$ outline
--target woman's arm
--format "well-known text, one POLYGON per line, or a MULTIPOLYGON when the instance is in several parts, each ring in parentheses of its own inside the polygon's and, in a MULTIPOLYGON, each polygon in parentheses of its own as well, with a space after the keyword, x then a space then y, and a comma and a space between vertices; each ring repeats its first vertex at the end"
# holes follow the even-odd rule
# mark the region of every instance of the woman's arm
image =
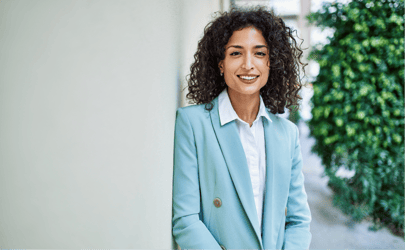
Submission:
POLYGON ((176 119, 174 145, 174 160, 173 183, 173 234, 177 243, 181 248, 194 249, 221 249, 219 245, 207 228, 199 218, 200 208, 200 194, 197 157, 195 141, 194 136, 194 132, 184 109, 179 109, 176 114, 176 119))
POLYGON ((284 249, 308 249, 310 244, 311 239, 310 226, 311 216, 307 200, 307 196, 304 187, 304 177, 302 171, 303 164, 302 159, 301 150, 299 142, 299 134, 297 126, 295 126, 295 144, 293 154, 292 163, 291 178, 288 201, 287 204, 287 212, 285 232, 284 243, 284 249))

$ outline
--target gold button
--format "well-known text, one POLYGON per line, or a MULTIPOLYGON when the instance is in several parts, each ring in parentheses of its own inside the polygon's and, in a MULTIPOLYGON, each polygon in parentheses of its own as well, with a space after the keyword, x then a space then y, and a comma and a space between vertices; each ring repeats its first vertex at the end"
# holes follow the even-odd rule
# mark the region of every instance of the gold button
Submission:
POLYGON ((216 208, 217 206, 217 208, 221 207, 222 203, 222 202, 219 198, 215 198, 213 202, 216 208))
POLYGON ((285 216, 287 216, 287 206, 285 209, 285 216))

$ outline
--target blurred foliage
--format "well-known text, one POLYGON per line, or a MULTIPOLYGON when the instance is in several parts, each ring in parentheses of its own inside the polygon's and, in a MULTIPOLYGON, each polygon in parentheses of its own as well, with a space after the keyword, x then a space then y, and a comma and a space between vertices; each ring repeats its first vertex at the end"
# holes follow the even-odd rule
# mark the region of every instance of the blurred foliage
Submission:
POLYGON ((320 72, 313 84, 314 94, 311 101, 313 118, 308 122, 311 134, 317 141, 311 150, 320 156, 325 167, 325 173, 329 178, 328 185, 335 191, 334 204, 358 221, 367 218, 372 218, 376 229, 381 225, 387 226, 398 235, 403 235, 404 221, 404 0, 354 0, 349 3, 324 3, 321 10, 308 16, 310 23, 325 28, 333 29, 334 35, 328 38, 329 44, 314 46, 309 59, 316 60, 320 66, 320 72), (339 168, 356 171, 353 177, 335 175, 339 168))
POLYGON ((289 120, 297 125, 298 125, 299 122, 301 118, 299 110, 295 105, 292 110, 290 112, 288 118, 289 120))

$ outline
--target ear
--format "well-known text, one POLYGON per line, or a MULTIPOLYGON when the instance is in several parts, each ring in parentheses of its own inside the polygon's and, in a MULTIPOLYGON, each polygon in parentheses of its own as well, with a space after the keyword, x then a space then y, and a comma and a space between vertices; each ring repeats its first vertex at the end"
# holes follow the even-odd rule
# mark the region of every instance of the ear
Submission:
POLYGON ((220 70, 222 74, 224 70, 223 69, 223 60, 221 60, 218 65, 218 66, 220 70))

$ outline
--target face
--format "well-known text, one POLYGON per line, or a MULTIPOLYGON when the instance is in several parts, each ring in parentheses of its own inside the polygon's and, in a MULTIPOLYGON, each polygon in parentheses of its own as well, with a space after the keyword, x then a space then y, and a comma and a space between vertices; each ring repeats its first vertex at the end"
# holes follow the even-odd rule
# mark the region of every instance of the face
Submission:
POLYGON ((260 90, 267 82, 269 75, 269 66, 270 66, 268 53, 269 53, 268 47, 261 31, 253 27, 247 27, 238 31, 234 31, 225 48, 225 58, 219 63, 219 67, 224 76, 225 81, 228 87, 228 91, 229 95, 235 94, 242 95, 260 95, 260 90))

